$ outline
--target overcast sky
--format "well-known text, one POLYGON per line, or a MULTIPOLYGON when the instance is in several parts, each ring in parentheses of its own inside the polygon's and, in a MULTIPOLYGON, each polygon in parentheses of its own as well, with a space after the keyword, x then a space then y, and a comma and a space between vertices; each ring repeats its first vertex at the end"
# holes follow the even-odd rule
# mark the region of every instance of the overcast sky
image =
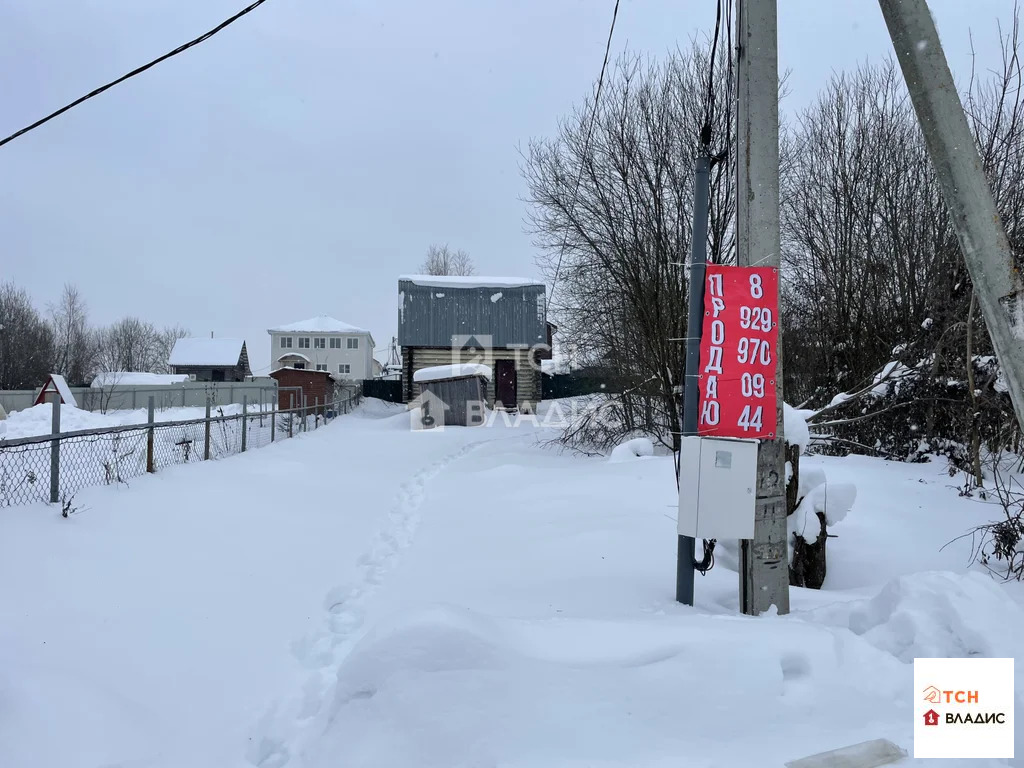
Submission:
MULTIPOLYGON (((0 278, 27 288, 42 309, 68 281, 82 289, 96 324, 134 313, 160 325, 180 323, 197 335, 243 336, 256 373, 269 371, 269 327, 324 313, 372 330, 382 357, 397 326, 396 276, 416 269, 429 243, 444 242, 469 251, 483 274, 534 276, 534 251, 524 229, 518 147, 531 137, 553 135, 557 119, 588 95, 599 70, 614 0, 272 0, 213 38, 0 149, 0 278)), ((0 136, 8 133, 212 27, 241 8, 246 0, 53 0, 0 3, 0 136)), ((834 71, 887 56, 892 48, 874 0, 780 0, 780 68, 791 70, 787 111, 807 105, 834 71)), ((622 0, 613 46, 660 55, 713 27, 714 0, 622 0)), ((996 65, 997 19, 1009 26, 1012 0, 930 0, 955 77, 965 81, 970 65, 968 31, 973 32, 981 66, 996 65)))

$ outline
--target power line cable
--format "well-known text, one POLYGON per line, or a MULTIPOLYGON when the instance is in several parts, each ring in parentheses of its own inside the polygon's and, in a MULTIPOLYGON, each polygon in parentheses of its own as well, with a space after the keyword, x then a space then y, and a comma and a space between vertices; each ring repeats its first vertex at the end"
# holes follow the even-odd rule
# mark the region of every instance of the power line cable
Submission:
POLYGON ((707 90, 705 106, 705 123, 701 131, 701 143, 706 147, 710 146, 715 103, 714 84, 714 73, 722 16, 722 0, 718 0, 712 46, 710 51, 707 90))
MULTIPOLYGON (((595 94, 593 107, 584 144, 579 170, 577 175, 567 216, 571 219, 574 212, 579 190, 581 184, 584 166, 593 132, 601 92, 610 54, 611 45, 619 8, 619 0, 616 0, 607 39, 605 52, 595 94)), ((551 294, 553 297, 559 278, 568 238, 568 231, 565 232, 561 245, 555 275, 552 282, 551 294)))
POLYGON ((146 71, 164 61, 202 43, 267 1, 265 0, 256 0, 251 4, 209 31, 138 68, 90 92, 41 119, 1 140, 0 147, 44 124, 86 101, 95 97, 115 86, 146 71))

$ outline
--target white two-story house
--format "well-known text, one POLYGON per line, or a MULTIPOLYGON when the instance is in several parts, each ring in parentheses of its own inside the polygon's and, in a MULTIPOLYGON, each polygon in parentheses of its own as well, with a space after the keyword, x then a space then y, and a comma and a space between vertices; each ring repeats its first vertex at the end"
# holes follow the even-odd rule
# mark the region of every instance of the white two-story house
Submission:
POLYGON ((276 369, 288 367, 330 372, 335 378, 360 380, 373 378, 373 356, 374 342, 370 332, 325 315, 321 315, 304 321, 268 329, 271 339, 271 355, 272 367, 276 369))

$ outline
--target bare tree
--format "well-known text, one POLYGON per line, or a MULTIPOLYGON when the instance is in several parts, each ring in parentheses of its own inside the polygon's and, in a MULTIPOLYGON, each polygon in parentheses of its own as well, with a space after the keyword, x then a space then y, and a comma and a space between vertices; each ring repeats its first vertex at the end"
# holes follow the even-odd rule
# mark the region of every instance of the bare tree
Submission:
POLYGON ((446 243, 444 245, 431 245, 428 249, 425 259, 419 268, 421 274, 440 276, 448 275, 459 276, 469 276, 474 274, 475 268, 471 258, 465 250, 453 250, 446 243))
MULTIPOLYGON (((693 169, 702 126, 708 118, 709 49, 697 44, 655 65, 634 54, 623 55, 609 72, 598 104, 589 98, 561 123, 557 139, 531 141, 523 162, 531 207, 528 220, 541 252, 537 263, 553 287, 550 305, 562 332, 586 352, 587 363, 603 365, 621 377, 613 408, 616 414, 595 437, 604 447, 632 431, 643 432, 674 448, 678 443, 686 318, 686 263, 689 257, 694 195, 693 169)), ((708 253, 711 262, 723 262, 733 255, 734 182, 727 163, 718 163, 712 173, 708 253)), ((729 52, 719 48, 713 87, 717 105, 710 127, 716 151, 727 145, 732 117, 726 74, 729 52)), ((578 444, 594 438, 593 431, 568 430, 578 444)))
POLYGON ((95 371, 97 354, 95 334, 89 329, 87 305, 76 286, 66 283, 59 303, 50 307, 50 321, 53 331, 55 347, 54 371, 62 374, 71 384, 82 385, 90 374, 95 371))
POLYGON ((53 366, 54 352, 53 331, 33 305, 27 292, 11 283, 2 283, 0 287, 0 389, 29 389, 41 386, 53 366))
POLYGON ((155 358, 149 370, 155 373, 171 373, 169 361, 171 353, 177 340, 189 337, 190 333, 187 329, 178 325, 166 327, 158 333, 156 340, 155 358))
POLYGON ((158 336, 153 324, 134 317, 124 317, 102 331, 100 346, 100 364, 103 371, 149 371, 159 355, 158 336))
MULTIPOLYGON (((981 481, 981 455, 1018 438, 1001 427, 1012 416, 983 320, 972 310, 973 290, 943 198, 898 69, 891 61, 835 76, 813 105, 799 114, 784 135, 782 175, 786 390, 793 397, 826 403, 839 391, 851 392, 866 381, 868 394, 879 390, 872 379, 887 362, 895 362, 911 373, 865 404, 851 398, 828 418, 831 444, 913 459, 939 449, 981 481)), ((1024 246, 1024 93, 1017 21, 1002 37, 1003 70, 986 79, 972 77, 963 99, 1009 238, 1018 254, 1024 246)))

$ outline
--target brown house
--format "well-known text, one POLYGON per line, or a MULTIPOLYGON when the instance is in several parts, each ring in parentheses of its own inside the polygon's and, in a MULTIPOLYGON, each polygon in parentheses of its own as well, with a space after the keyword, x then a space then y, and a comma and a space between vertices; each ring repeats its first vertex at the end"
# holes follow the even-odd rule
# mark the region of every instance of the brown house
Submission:
POLYGON ((279 393, 279 409, 284 410, 301 407, 304 395, 306 407, 322 406, 334 399, 335 381, 329 372, 304 369, 282 368, 270 373, 270 377, 278 381, 279 393), (301 392, 294 389, 288 390, 287 387, 299 387, 301 392))
POLYGON ((247 351, 244 339, 212 338, 184 338, 177 340, 170 356, 169 363, 173 374, 188 374, 194 381, 207 382, 243 382, 251 373, 247 351))

